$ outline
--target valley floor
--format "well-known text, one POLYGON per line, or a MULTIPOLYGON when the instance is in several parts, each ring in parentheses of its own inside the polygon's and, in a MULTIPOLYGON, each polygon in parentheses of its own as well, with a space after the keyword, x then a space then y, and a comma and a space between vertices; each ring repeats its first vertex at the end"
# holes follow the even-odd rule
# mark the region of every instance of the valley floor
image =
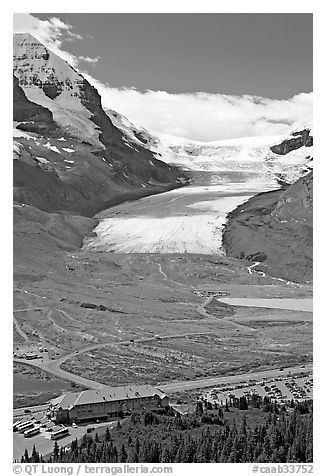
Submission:
POLYGON ((255 296, 259 298, 311 298, 311 287, 277 282, 257 274, 249 274, 247 267, 236 260, 217 256, 185 254, 110 254, 83 252, 60 252, 51 273, 46 273, 46 263, 31 275, 32 269, 20 270, 17 276, 20 282, 15 291, 15 316, 26 338, 14 330, 14 350, 18 357, 30 350, 38 351, 40 345, 47 348, 47 354, 40 354, 41 358, 29 363, 57 376, 86 386, 117 385, 127 383, 148 383, 159 385, 208 377, 245 373, 253 369, 288 367, 309 362, 312 357, 312 313, 305 311, 224 305, 213 293, 226 292, 230 297, 255 296))
POLYGON ((92 387, 130 383, 160 385, 226 375, 245 374, 253 370, 304 365, 312 361, 312 313, 295 307, 276 309, 258 306, 259 299, 311 299, 312 286, 279 280, 257 271, 250 262, 224 256, 222 248, 222 229, 228 212, 257 192, 277 187, 274 182, 256 172, 243 170, 239 173, 232 171, 222 173, 199 171, 193 173, 194 183, 187 187, 116 206, 99 214, 100 223, 94 231, 95 220, 82 217, 47 213, 26 205, 15 209, 14 271, 14 350, 16 363, 24 361, 23 355, 31 351, 40 357, 28 363, 61 379, 92 387), (251 307, 231 305, 218 300, 221 294, 234 298, 256 298, 251 307), (47 352, 40 353, 38 349, 46 347, 47 352))

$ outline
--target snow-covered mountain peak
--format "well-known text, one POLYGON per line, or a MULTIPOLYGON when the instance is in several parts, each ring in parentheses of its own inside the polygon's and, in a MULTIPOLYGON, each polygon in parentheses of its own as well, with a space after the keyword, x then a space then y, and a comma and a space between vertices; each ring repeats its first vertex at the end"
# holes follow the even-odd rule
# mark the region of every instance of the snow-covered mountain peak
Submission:
POLYGON ((80 96, 80 86, 85 79, 72 67, 64 60, 48 49, 38 40, 28 33, 23 34, 15 34, 13 38, 13 46, 14 50, 13 63, 13 67, 14 73, 19 80, 19 84, 25 88, 32 88, 36 86, 43 91, 48 98, 53 99, 60 97, 60 102, 68 97, 73 98, 80 96))
POLYGON ((92 111, 90 105, 90 97, 93 98, 91 102, 97 106, 100 102, 99 95, 79 73, 63 59, 48 49, 38 40, 28 33, 24 34, 15 34, 13 38, 13 74, 18 78, 20 86, 29 100, 46 108, 52 112, 54 121, 73 135, 81 137, 101 147, 98 129, 92 120, 92 111))

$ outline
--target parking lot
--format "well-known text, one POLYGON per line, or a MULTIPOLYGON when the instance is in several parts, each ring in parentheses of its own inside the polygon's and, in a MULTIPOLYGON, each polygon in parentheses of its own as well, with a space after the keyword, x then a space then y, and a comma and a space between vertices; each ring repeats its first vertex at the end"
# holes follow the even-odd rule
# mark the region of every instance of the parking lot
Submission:
POLYGON ((270 379, 265 381, 248 383, 244 384, 239 384, 235 386, 219 387, 211 390, 203 395, 208 401, 220 403, 225 403, 226 400, 234 397, 238 398, 242 396, 249 396, 256 393, 262 397, 267 397, 280 403, 289 403, 291 400, 298 401, 313 399, 313 378, 311 374, 306 376, 294 377, 290 377, 279 379, 270 379))
MULTIPOLYGON (((13 432, 13 459, 19 461, 26 448, 30 454, 34 445, 40 454, 45 455, 52 453, 55 441, 51 439, 51 433, 56 424, 47 418, 44 406, 40 411, 31 413, 20 412, 14 416, 14 423, 18 420, 22 420, 23 422, 32 421, 36 427, 40 427, 40 433, 31 437, 26 438, 23 433, 13 432)), ((95 436, 95 432, 106 427, 113 428, 117 423, 115 420, 110 422, 106 422, 96 423, 92 422, 88 424, 80 424, 76 427, 68 426, 69 434, 57 440, 59 447, 66 447, 70 445, 73 440, 81 438, 88 430, 93 429, 90 434, 95 436)))

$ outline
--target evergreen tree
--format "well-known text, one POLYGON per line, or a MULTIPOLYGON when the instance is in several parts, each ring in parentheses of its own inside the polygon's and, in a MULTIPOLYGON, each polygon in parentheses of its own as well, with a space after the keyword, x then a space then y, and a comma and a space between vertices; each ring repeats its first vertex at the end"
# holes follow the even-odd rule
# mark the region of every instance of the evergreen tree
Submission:
POLYGON ((53 453, 53 458, 54 462, 58 462, 59 458, 59 447, 57 441, 55 441, 53 453))
POLYGON ((201 400, 198 400, 196 406, 196 415, 197 415, 201 417, 203 414, 203 405, 201 400))
POLYGON ((121 449, 119 455, 119 462, 123 463, 127 462, 128 455, 125 448, 124 444, 122 444, 121 449))
POLYGON ((23 461, 21 462, 28 463, 30 462, 28 451, 27 449, 24 450, 23 461))
POLYGON ((32 450, 31 458, 30 462, 37 463, 39 463, 40 459, 39 457, 39 453, 36 450, 36 448, 34 444, 32 450))
POLYGON ((169 448, 165 448, 163 452, 161 462, 164 463, 169 463, 173 462, 172 459, 171 452, 170 454, 169 448))
POLYGON ((248 404, 247 400, 245 396, 241 396, 239 400, 239 409, 242 410, 248 410, 248 404))
POLYGON ((139 463, 139 453, 135 451, 134 451, 132 455, 131 460, 130 462, 133 463, 139 463))
MULTIPOLYGON (((183 462, 190 463, 223 462, 300 463, 311 462, 313 458, 312 440, 313 436, 313 427, 312 402, 302 404, 294 403, 294 411, 289 412, 277 403, 271 403, 269 399, 258 399, 260 416, 265 421, 254 426, 250 419, 251 402, 248 414, 243 415, 242 422, 238 422, 239 410, 233 410, 230 421, 221 408, 211 416, 204 412, 200 419, 197 415, 185 416, 163 413, 159 417, 151 412, 147 412, 146 425, 145 418, 134 422, 126 420, 123 430, 113 429, 112 434, 106 429, 104 436, 95 435, 94 439, 88 433, 78 441, 73 439, 69 451, 60 448, 55 441, 53 453, 45 462, 81 462, 104 463, 129 462, 160 463, 183 462), (268 414, 263 411, 268 404, 269 408, 268 414)), ((45 461, 34 446, 30 457, 26 449, 21 459, 22 463, 45 461)), ((235 398, 235 404, 242 409, 248 401, 235 398)), ((197 405, 200 413, 201 406, 197 405)))
POLYGON ((108 427, 106 427, 105 437, 105 441, 111 441, 111 436, 110 431, 108 427))

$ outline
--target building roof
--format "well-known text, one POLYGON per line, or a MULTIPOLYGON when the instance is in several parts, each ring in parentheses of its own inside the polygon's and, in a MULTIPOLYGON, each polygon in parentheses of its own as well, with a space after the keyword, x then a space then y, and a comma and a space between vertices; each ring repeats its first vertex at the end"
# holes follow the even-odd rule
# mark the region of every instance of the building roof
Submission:
POLYGON ((68 409, 72 407, 80 394, 80 392, 70 392, 68 393, 62 394, 62 395, 52 400, 51 399, 51 404, 59 408, 60 407, 64 409, 68 409))
POLYGON ((64 425, 54 425, 51 427, 49 427, 50 431, 53 433, 63 429, 64 427, 65 429, 64 425))
POLYGON ((64 394, 57 398, 51 400, 52 405, 58 408, 66 409, 68 410, 76 406, 81 405, 100 403, 109 401, 126 400, 149 397, 153 397, 155 395, 162 399, 166 396, 162 391, 154 387, 147 385, 135 386, 111 387, 106 386, 100 389, 92 390, 87 390, 79 392, 69 393, 64 394))

